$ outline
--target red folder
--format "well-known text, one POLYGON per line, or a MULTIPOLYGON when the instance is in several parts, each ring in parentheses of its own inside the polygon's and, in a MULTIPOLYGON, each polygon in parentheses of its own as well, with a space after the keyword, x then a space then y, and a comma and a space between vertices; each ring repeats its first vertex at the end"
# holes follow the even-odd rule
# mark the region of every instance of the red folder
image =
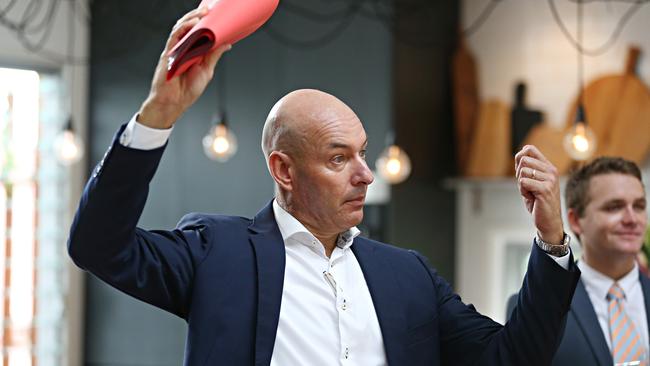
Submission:
POLYGON ((277 7, 279 0, 203 0, 199 6, 208 6, 208 12, 179 42, 169 53, 167 80, 181 74, 194 64, 202 60, 203 55, 223 44, 233 44, 254 32, 269 19, 277 7))

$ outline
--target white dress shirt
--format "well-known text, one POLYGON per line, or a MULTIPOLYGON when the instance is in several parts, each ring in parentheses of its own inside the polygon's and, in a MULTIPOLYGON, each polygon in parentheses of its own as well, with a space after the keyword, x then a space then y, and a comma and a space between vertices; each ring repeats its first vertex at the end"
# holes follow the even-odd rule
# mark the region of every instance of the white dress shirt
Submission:
POLYGON ((271 366, 298 365, 356 365, 371 366, 387 364, 380 327, 371 296, 359 264, 351 248, 354 238, 360 233, 356 226, 341 234, 335 248, 328 259, 323 244, 307 230, 301 223, 273 201, 273 209, 275 218, 285 243, 286 263, 278 329, 271 361, 271 366))
MULTIPOLYGON (((606 296, 609 290, 615 281, 607 276, 599 272, 591 267, 583 261, 579 261, 578 266, 582 273, 581 277, 590 300, 593 306, 608 346, 611 352, 612 346, 609 331, 609 322, 608 303, 606 296)), ((633 323, 636 330, 640 336, 643 343, 647 347, 649 340, 647 317, 644 296, 639 277, 639 270, 636 262, 634 268, 627 274, 617 282, 625 294, 624 305, 625 311, 633 323)))
POLYGON ((142 150, 152 150, 163 146, 167 141, 174 127, 167 129, 157 129, 148 127, 136 121, 137 113, 131 119, 122 133, 119 139, 120 144, 126 147, 142 150))

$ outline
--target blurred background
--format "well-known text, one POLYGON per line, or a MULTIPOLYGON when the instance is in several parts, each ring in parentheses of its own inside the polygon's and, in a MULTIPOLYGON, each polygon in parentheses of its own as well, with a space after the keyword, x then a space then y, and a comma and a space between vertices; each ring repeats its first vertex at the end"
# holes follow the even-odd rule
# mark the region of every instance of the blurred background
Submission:
MULTIPOLYGON (((362 230, 369 237, 422 252, 463 297, 484 313, 503 323, 507 297, 519 289, 535 229, 517 192, 513 175, 513 151, 527 143, 536 143, 563 173, 598 155, 621 155, 642 165, 646 184, 650 174, 650 60, 650 0, 282 0, 270 21, 227 53, 206 93, 177 123, 151 189, 140 227, 171 229, 186 212, 216 212, 251 217, 272 198, 273 185, 259 147, 263 122, 276 99, 297 88, 318 88, 336 95, 353 108, 364 124, 369 140, 368 160, 379 178, 371 185, 362 230)), ((147 95, 154 67, 171 27, 181 15, 198 5, 198 0, 0 0, 0 284, 2 288, 0 341, 4 365, 97 365, 108 366, 181 365, 186 328, 184 321, 130 298, 75 268, 66 254, 67 231, 85 181, 106 150, 119 126, 129 121, 147 95)))

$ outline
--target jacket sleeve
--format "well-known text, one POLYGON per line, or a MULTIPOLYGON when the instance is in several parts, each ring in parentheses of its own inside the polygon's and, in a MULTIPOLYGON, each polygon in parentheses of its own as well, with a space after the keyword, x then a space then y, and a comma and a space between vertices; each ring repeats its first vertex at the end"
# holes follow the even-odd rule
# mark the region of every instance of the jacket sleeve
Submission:
POLYGON ((572 297, 579 279, 580 273, 572 258, 568 270, 562 268, 534 244, 518 300, 519 304, 509 320, 504 326, 477 312, 471 304, 464 304, 448 283, 430 269, 431 276, 438 295, 438 301, 442 365, 550 365, 554 354, 561 340, 572 297))
POLYGON ((92 273, 107 283, 132 296, 184 318, 188 313, 194 271, 209 251, 210 231, 205 219, 197 215, 185 217, 173 231, 148 231, 136 227, 146 201, 150 184, 166 146, 147 151, 128 148, 121 145, 118 139, 125 126, 121 127, 102 160, 96 167, 86 185, 71 227, 68 242, 69 255, 78 266, 92 273))

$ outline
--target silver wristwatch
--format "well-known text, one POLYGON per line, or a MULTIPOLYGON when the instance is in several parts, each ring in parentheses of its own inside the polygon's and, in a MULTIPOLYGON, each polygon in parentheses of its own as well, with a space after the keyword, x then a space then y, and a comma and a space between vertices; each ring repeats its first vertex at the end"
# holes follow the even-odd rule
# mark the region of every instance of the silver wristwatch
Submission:
POLYGON ((557 257, 561 257, 569 253, 570 236, 564 233, 562 244, 551 244, 544 241, 540 239, 539 235, 536 235, 535 240, 536 245, 545 252, 549 254, 557 257))

